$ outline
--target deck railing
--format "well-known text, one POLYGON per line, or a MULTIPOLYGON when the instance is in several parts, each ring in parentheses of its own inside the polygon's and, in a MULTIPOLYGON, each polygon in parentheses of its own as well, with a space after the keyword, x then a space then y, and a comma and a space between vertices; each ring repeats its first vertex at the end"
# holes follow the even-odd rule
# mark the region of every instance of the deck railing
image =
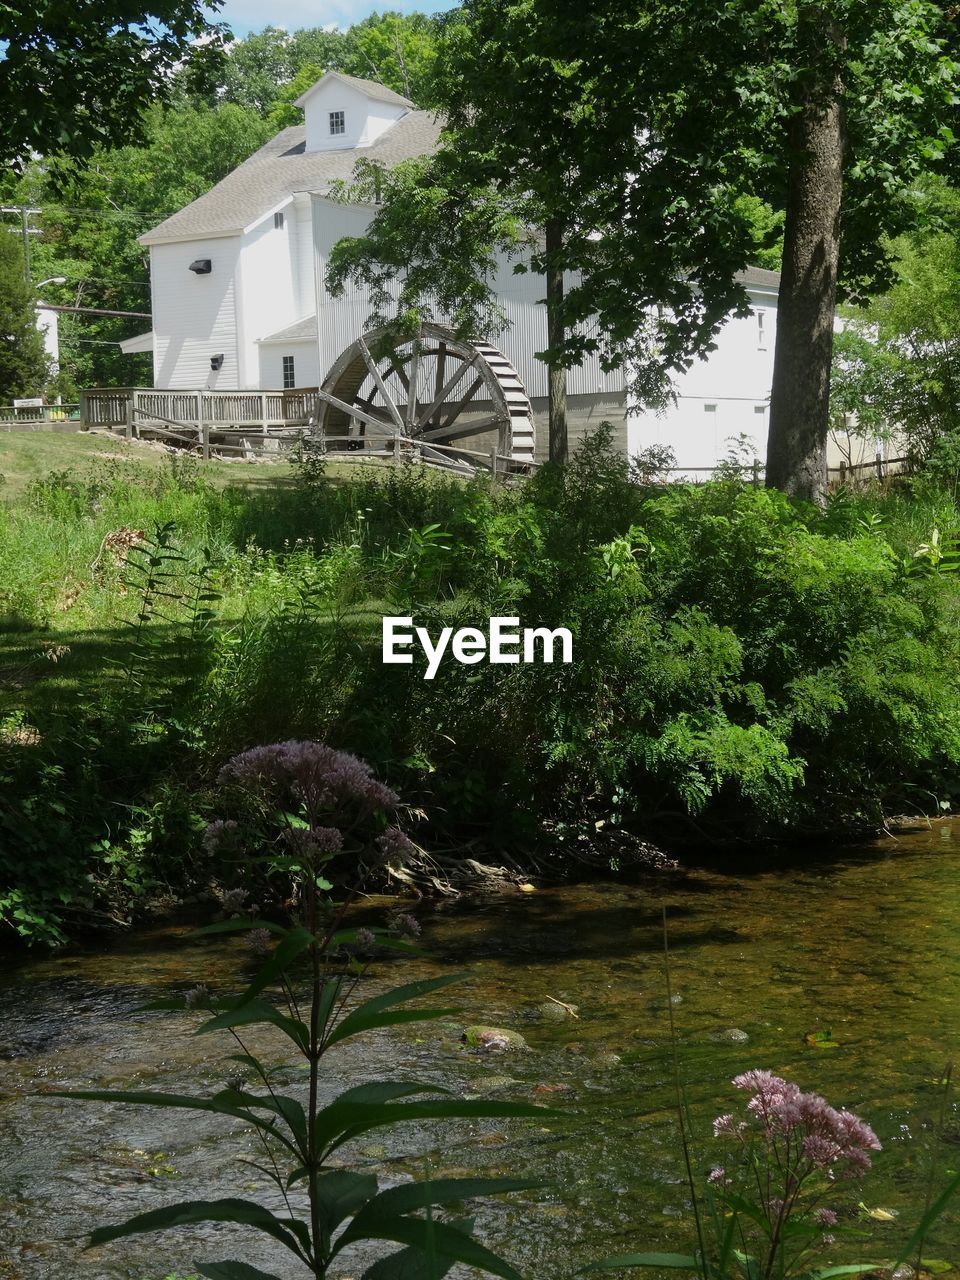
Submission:
POLYGON ((125 429, 131 436, 143 427, 192 428, 199 432, 205 426, 266 431, 270 429, 306 425, 316 416, 318 403, 316 388, 301 388, 286 390, 219 391, 215 390, 160 390, 149 388, 130 387, 126 388, 94 389, 81 392, 80 415, 83 425, 89 428, 125 429))

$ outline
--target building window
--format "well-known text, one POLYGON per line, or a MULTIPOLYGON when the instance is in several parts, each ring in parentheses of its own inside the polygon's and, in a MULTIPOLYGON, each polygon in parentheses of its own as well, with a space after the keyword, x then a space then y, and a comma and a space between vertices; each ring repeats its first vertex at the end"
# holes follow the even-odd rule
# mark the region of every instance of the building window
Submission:
POLYGON ((703 407, 705 413, 715 413, 718 406, 714 403, 705 403, 703 407))
POLYGON ((329 113, 329 130, 331 135, 341 135, 345 133, 345 113, 342 111, 333 111, 329 113))
POLYGON ((282 229, 284 225, 284 214, 282 211, 274 212, 274 225, 275 229, 282 229))
POLYGON ((767 405, 754 405, 754 413, 757 415, 763 415, 766 413, 767 405))
POLYGON ((756 312, 757 322, 757 336, 758 350, 766 350, 765 313, 762 309, 756 312))
POLYGON ((284 389, 290 389, 296 387, 295 370, 295 358, 291 355, 284 355, 282 358, 282 384, 284 389))

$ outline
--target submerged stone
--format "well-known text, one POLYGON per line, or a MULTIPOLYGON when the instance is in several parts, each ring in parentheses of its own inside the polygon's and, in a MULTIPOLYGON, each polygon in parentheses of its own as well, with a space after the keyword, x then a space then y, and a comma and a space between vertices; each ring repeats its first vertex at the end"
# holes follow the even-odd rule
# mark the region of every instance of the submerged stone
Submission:
POLYGON ((576 1018, 580 1006, 573 1004, 563 1003, 551 1000, 545 1000, 534 1009, 535 1016, 546 1021, 559 1022, 576 1018))
POLYGON ((462 1038, 462 1042, 473 1048, 483 1052, 494 1052, 527 1051, 529 1047, 523 1036, 519 1033, 505 1028, 481 1025, 472 1025, 465 1029, 462 1038))

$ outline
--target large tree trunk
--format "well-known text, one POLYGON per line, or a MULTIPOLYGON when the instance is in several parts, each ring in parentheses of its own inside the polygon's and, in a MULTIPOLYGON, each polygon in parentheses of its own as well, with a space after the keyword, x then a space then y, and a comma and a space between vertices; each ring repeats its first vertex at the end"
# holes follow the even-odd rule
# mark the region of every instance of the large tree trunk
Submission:
MULTIPOLYGON (((563 226, 558 220, 549 220, 545 227, 546 292, 548 347, 551 352, 558 352, 562 346, 565 335, 561 310, 564 294, 563 269, 559 259, 563 244, 563 226)), ((550 359, 548 370, 549 460, 564 463, 568 457, 567 390, 566 369, 555 360, 550 359)))
MULTIPOLYGON (((830 70, 819 83, 808 84, 803 102, 790 127, 791 159, 788 180, 783 263, 779 295, 766 472, 766 485, 821 504, 825 497, 827 480, 826 463, 834 315, 836 304, 844 133, 840 75, 830 70)), ((821 50, 841 46, 842 38, 823 10, 818 9, 807 19, 809 36, 819 36, 821 50)))

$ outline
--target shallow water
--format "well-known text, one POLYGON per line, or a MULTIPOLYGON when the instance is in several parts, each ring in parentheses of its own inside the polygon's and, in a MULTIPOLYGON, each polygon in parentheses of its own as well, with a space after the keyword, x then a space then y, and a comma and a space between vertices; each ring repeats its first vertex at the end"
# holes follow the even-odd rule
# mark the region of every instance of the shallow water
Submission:
MULTIPOLYGON (((539 1174, 551 1185, 486 1207, 478 1214, 482 1237, 539 1280, 572 1275, 576 1266, 608 1253, 691 1247, 693 1224, 674 1111, 661 915, 667 909, 676 1041, 694 1131, 698 1177, 718 1158, 709 1119, 742 1100, 728 1080, 751 1066, 772 1069, 864 1116, 878 1132, 885 1149, 845 1202, 898 1215, 886 1222, 850 1215, 861 1236, 837 1245, 837 1257, 890 1259, 921 1213, 931 1156, 938 1162, 937 1186, 960 1166, 960 1111, 950 1102, 941 1126, 939 1078, 960 1047, 960 826, 946 822, 865 850, 766 871, 695 870, 643 885, 605 881, 423 911, 425 958, 373 966, 368 987, 468 968, 471 974, 456 991, 458 1016, 338 1048, 330 1056, 328 1089, 401 1072, 467 1093, 540 1100, 562 1113, 541 1123, 486 1121, 454 1128, 423 1125, 362 1140, 351 1157, 390 1181, 424 1173, 539 1174), (520 1029, 533 1049, 529 1054, 478 1054, 459 1043, 463 1026, 478 1022, 520 1029), (579 1018, 553 1021, 533 1015, 547 997, 579 1006, 579 1018), (812 1048, 806 1036, 828 1031, 837 1048, 812 1048)), ((225 1083, 230 1042, 192 1035, 194 1015, 138 1012, 145 999, 203 982, 235 989, 247 964, 240 942, 188 940, 186 926, 145 932, 112 949, 25 962, 0 976, 0 1280, 154 1280, 191 1273, 192 1260, 239 1256, 285 1278, 300 1274, 273 1246, 223 1227, 164 1233, 81 1252, 87 1230, 175 1200, 236 1195, 272 1202, 265 1178, 242 1160, 258 1158, 248 1135, 228 1121, 181 1112, 74 1103, 42 1096, 43 1087, 150 1087, 176 1092, 211 1091, 225 1083)), ((960 1262, 960 1197, 931 1233, 928 1257, 960 1262)), ((278 1047, 265 1030, 248 1038, 270 1058, 278 1047)), ((364 1259, 344 1256, 343 1276, 360 1275, 364 1259)))

